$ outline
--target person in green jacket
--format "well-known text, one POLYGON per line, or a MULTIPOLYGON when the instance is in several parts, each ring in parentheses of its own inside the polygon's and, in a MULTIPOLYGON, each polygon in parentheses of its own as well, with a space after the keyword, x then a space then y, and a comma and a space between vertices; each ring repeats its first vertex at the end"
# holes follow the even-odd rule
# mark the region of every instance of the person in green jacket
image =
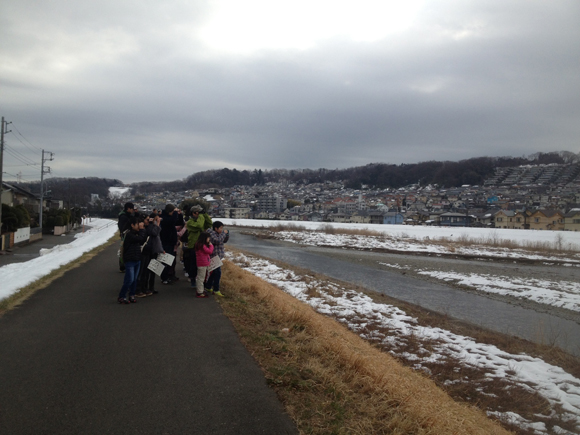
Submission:
POLYGON ((194 205, 190 210, 191 214, 191 218, 186 222, 186 226, 188 234, 187 249, 184 249, 183 261, 185 269, 190 278, 192 287, 196 288, 197 266, 195 252, 193 248, 199 237, 200 233, 212 227, 213 223, 211 217, 206 213, 200 205, 194 205))

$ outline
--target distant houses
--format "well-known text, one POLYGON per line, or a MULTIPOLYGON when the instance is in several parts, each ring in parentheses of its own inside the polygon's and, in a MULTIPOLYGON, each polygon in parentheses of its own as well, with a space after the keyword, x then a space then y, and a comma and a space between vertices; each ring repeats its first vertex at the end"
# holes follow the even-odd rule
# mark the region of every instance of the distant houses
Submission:
POLYGON ((580 208, 576 208, 578 209, 573 209, 569 212, 564 215, 564 229, 568 231, 580 231, 580 208))
POLYGON ((529 218, 529 229, 542 230, 564 230, 564 216, 561 212, 554 210, 537 210, 532 213, 529 218))
MULTIPOLYGON (((498 168, 496 176, 479 186, 465 185, 446 188, 441 186, 413 184, 397 188, 376 188, 369 185, 351 189, 342 181, 332 181, 312 182, 306 178, 298 181, 283 180, 273 181, 251 186, 243 185, 188 193, 186 197, 203 197, 208 194, 221 198, 212 207, 212 216, 236 219, 260 219, 367 224, 440 226, 453 227, 478 227, 482 228, 580 231, 580 163, 559 166, 561 170, 554 172, 551 165, 529 166, 508 169, 498 168)), ((178 194, 164 192, 160 197, 153 198, 153 194, 147 194, 148 200, 160 201, 162 197, 170 203, 178 194)))

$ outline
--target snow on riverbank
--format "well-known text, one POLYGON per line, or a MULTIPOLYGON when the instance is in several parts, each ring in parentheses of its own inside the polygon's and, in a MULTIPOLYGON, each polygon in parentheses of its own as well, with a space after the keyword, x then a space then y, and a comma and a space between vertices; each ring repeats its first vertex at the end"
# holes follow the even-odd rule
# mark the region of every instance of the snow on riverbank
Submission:
MULTIPOLYGON (((288 226, 289 231, 276 231, 271 235, 279 240, 305 245, 327 247, 340 247, 353 249, 386 250, 404 253, 415 252, 436 255, 463 255, 467 256, 503 259, 522 259, 540 261, 547 263, 556 262, 571 267, 580 267, 580 253, 566 251, 556 254, 519 249, 500 248, 474 244, 466 246, 458 244, 449 245, 433 243, 433 240, 445 234, 458 234, 458 230, 465 231, 465 236, 472 237, 497 230, 471 228, 403 227, 405 231, 408 229, 424 236, 423 241, 413 240, 407 236, 394 235, 403 226, 397 225, 383 225, 331 224, 334 228, 366 229, 383 232, 386 236, 375 235, 331 234, 313 230, 320 229, 320 224, 305 222, 307 231, 290 230, 295 222, 257 221, 266 227, 274 225, 288 226)), ((441 271, 422 269, 417 272, 444 281, 471 288, 477 291, 508 296, 578 312, 580 312, 580 283, 571 281, 556 281, 514 278, 488 274, 462 273, 451 271, 441 271)), ((498 230, 498 234, 495 239, 505 237, 505 240, 515 240, 514 234, 524 233, 526 242, 545 242, 552 238, 561 237, 560 242, 564 245, 575 245, 580 239, 580 233, 519 230, 498 230)), ((401 267, 385 263, 379 263, 388 267, 401 267)), ((245 220, 244 224, 255 222, 245 220)))
POLYGON ((580 232, 500 229, 461 227, 447 227, 365 224, 339 223, 326 223, 303 221, 285 221, 238 219, 219 219, 226 225, 231 225, 243 227, 249 227, 264 228, 282 226, 288 226, 290 230, 294 226, 302 227, 308 230, 318 230, 327 226, 344 229, 368 230, 378 232, 396 239, 413 239, 426 241, 436 238, 446 238, 450 240, 458 240, 465 235, 473 239, 507 241, 512 241, 523 246, 530 242, 547 243, 553 243, 557 242, 564 247, 571 247, 580 252, 580 232))
POLYGON ((63 245, 58 245, 51 249, 40 249, 40 257, 24 262, 10 264, 0 267, 0 300, 8 297, 22 288, 47 275, 60 267, 77 259, 87 252, 101 245, 110 239, 118 230, 116 222, 108 219, 93 219, 87 224, 91 227, 85 232, 76 234, 73 242, 63 245))
MULTIPOLYGON (((473 273, 469 274, 423 270, 418 272, 419 274, 428 275, 444 281, 455 281, 458 285, 467 286, 483 292, 511 296, 521 299, 526 299, 541 304, 549 305, 574 311, 580 312, 580 283, 568 281, 554 281, 535 279, 517 279, 494 275, 473 273)), ((387 265, 384 262, 379 264, 387 265)))
MULTIPOLYGON (((473 244, 466 245, 456 244, 438 244, 434 240, 426 239, 422 241, 416 241, 405 237, 341 234, 328 234, 323 232, 309 231, 278 231, 274 236, 281 240, 302 244, 314 246, 342 247, 362 249, 380 249, 405 253, 412 252, 440 255, 459 255, 473 257, 487 257, 501 259, 523 259, 550 262, 567 262, 573 265, 580 266, 580 254, 576 252, 564 252, 557 255, 526 250, 473 244)), ((431 237, 435 237, 438 233, 434 230, 431 237)))
MULTIPOLYGON (((310 305, 320 313, 332 316, 344 323, 363 338, 388 345, 393 354, 414 362, 414 368, 429 370, 423 365, 450 356, 466 365, 485 369, 488 378, 505 379, 527 389, 531 388, 548 400, 553 407, 561 407, 564 412, 564 419, 573 422, 580 431, 580 380, 567 373, 559 367, 548 364, 540 359, 521 354, 517 355, 507 353, 494 346, 475 342, 472 338, 455 334, 440 328, 418 326, 417 321, 398 308, 385 304, 377 303, 364 294, 324 282, 313 282, 313 277, 308 277, 307 283, 292 271, 283 269, 266 260, 244 255, 227 255, 233 262, 259 277, 275 285, 300 300, 310 305), (397 347, 410 336, 413 340, 428 340, 434 346, 430 348, 420 346, 413 355, 397 353, 397 347), (317 292, 312 296, 311 288, 316 288, 317 292)), ((490 415, 513 422, 523 428, 531 429, 540 434, 569 432, 555 427, 551 433, 539 415, 537 421, 531 421, 511 412, 490 411, 490 415)), ((467 378, 462 382, 472 382, 467 378)))

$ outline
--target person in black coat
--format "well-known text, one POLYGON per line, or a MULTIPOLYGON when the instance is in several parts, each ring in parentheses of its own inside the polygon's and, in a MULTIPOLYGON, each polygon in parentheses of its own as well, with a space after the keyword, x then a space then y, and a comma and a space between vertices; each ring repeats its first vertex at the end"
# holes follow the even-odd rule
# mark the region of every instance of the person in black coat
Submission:
MULTIPOLYGON (((176 247, 178 243, 177 226, 183 225, 183 217, 180 210, 171 204, 167 204, 161 215, 161 232, 159 236, 160 237, 164 252, 176 256, 176 247)), ((162 273, 161 278, 163 284, 168 284, 179 279, 175 275, 175 259, 173 264, 166 267, 162 273)))
POLYGON ((146 234, 143 222, 139 223, 137 218, 133 216, 129 218, 130 230, 126 230, 123 242, 122 254, 125 267, 125 275, 123 285, 118 298, 118 302, 122 304, 134 303, 137 302, 135 296, 137 281, 139 273, 141 260, 141 248, 146 240, 146 234))
POLYGON ((130 225, 129 221, 132 216, 134 216, 134 212, 135 208, 133 203, 127 202, 124 206, 124 210, 118 214, 118 226, 121 237, 126 230, 130 229, 130 225))
MULTIPOLYGON (((135 208, 133 203, 127 202, 124 206, 124 210, 118 214, 118 224, 119 234, 122 240, 124 235, 125 231, 130 230, 130 225, 129 220, 134 214, 135 208)), ((125 272, 125 266, 122 257, 120 255, 119 260, 119 268, 120 272, 125 272)), ((120 242, 123 243, 123 241, 120 242)))
POLYGON ((161 219, 157 213, 151 213, 151 215, 144 218, 144 223, 147 239, 146 243, 143 247, 141 255, 141 264, 136 296, 139 297, 143 297, 158 293, 154 288, 155 280, 155 273, 147 268, 152 259, 156 259, 158 254, 162 253, 163 250, 159 235, 161 231, 160 223, 161 219))

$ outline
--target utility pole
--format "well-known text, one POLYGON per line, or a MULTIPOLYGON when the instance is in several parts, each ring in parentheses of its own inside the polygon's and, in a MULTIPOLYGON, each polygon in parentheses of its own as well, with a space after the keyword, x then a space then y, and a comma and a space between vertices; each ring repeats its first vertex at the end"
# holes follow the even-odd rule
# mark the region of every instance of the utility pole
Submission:
POLYGON ((44 192, 43 188, 44 176, 45 172, 46 174, 50 173, 50 167, 47 167, 45 171, 44 163, 47 161, 52 161, 54 154, 51 152, 46 152, 47 155, 50 155, 50 158, 45 158, 45 152, 43 148, 42 152, 42 156, 40 189, 40 207, 39 220, 39 224, 41 231, 42 235, 43 221, 43 212, 44 192))
POLYGON ((1 202, 3 187, 3 166, 4 144, 4 134, 10 132, 6 130, 9 123, 5 122, 4 116, 2 117, 0 127, 0 232, 1 234, 2 220, 2 215, 1 202))

